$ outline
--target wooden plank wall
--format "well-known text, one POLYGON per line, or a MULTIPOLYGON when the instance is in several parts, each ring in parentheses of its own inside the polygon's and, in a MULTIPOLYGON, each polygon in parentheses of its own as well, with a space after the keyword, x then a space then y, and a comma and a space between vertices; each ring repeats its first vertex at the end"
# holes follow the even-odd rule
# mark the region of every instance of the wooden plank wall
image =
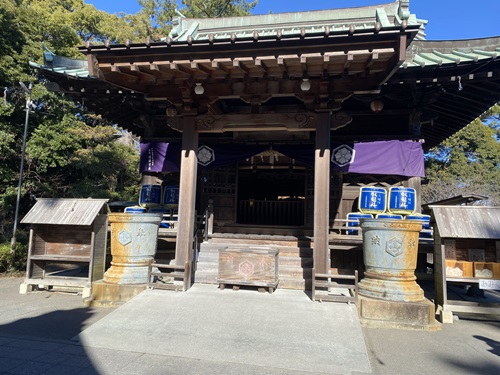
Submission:
POLYGON ((57 255, 80 256, 90 256, 91 252, 91 238, 92 228, 89 226, 41 225, 35 225, 33 228, 35 237, 33 255, 57 255))

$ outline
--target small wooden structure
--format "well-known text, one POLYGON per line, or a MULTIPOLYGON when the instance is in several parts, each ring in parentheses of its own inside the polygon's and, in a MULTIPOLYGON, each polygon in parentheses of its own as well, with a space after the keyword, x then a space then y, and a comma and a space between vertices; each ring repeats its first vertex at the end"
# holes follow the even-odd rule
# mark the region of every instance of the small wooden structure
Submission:
POLYGON ((42 287, 49 289, 53 287, 72 288, 82 289, 83 299, 91 295, 91 283, 103 278, 105 263, 107 236, 107 199, 48 199, 40 198, 20 223, 31 224, 27 266, 26 278, 20 289, 20 293, 24 294, 32 290, 34 286, 42 287))
POLYGON ((453 312, 458 312, 492 314, 500 314, 500 303, 478 303, 466 301, 454 301, 448 300, 447 289, 447 283, 453 283, 465 285, 478 286, 482 289, 499 289, 500 283, 500 207, 460 206, 431 206, 435 240, 434 255, 434 266, 436 297, 435 302, 443 323, 453 323, 453 312))
POLYGON ((278 284, 278 250, 270 248, 251 248, 225 248, 219 250, 219 273, 218 282, 222 290, 226 284, 235 285, 241 285, 254 286, 267 288, 271 294, 278 284))
POLYGON ((313 268, 312 275, 312 300, 315 301, 345 302, 349 304, 352 302, 356 305, 358 302, 358 272, 356 269, 353 275, 347 275, 335 274, 331 271, 325 274, 318 273, 317 274, 313 268), (336 293, 333 291, 339 289, 347 290, 348 294, 336 293))
POLYGON ((160 289, 178 291, 184 291, 188 290, 191 284, 191 271, 190 262, 186 262, 184 266, 180 266, 173 264, 159 262, 154 260, 155 261, 150 262, 148 273, 148 280, 147 285, 149 289, 160 289))

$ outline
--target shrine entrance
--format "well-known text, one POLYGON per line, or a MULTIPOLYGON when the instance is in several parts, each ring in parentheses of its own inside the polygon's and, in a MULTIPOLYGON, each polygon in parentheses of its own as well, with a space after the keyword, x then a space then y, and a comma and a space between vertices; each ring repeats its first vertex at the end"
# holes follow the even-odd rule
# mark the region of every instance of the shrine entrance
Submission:
POLYGON ((271 149, 260 153, 239 163, 236 224, 276 226, 304 226, 305 216, 306 167, 294 159, 271 149))
POLYGON ((271 169, 240 170, 238 182, 238 196, 237 219, 237 224, 281 226, 303 226, 305 221, 305 170, 295 170, 287 168, 275 170, 271 169))

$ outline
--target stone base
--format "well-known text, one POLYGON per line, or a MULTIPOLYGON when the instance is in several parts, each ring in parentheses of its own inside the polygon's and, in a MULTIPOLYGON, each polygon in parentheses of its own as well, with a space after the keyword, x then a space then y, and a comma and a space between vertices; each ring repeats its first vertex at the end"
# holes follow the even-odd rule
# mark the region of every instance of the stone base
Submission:
POLYGON ((366 327, 385 328, 390 328, 433 331, 441 329, 441 325, 435 319, 434 304, 430 301, 426 299, 419 302, 401 302, 376 299, 359 295, 358 306, 358 311, 361 324, 366 327))
POLYGON ((91 307, 114 307, 119 306, 128 301, 146 289, 147 284, 115 284, 107 283, 101 280, 92 283, 92 295, 83 301, 85 305, 91 307))

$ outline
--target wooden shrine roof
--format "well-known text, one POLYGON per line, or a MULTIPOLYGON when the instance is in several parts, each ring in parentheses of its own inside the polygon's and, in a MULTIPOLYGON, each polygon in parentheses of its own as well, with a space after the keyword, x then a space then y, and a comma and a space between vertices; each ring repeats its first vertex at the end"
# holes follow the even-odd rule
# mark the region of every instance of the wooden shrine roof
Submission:
POLYGON ((281 113, 311 116, 341 109, 343 117, 351 117, 350 125, 333 130, 337 141, 388 139, 424 139, 426 150, 438 144, 468 124, 500 100, 500 37, 483 39, 435 42, 422 40, 425 22, 408 12, 408 1, 402 0, 387 5, 335 10, 210 19, 181 19, 169 37, 161 42, 89 45, 79 48, 88 57, 86 65, 46 53, 44 64, 33 64, 50 82, 51 88, 78 98, 85 98, 85 105, 110 120, 140 136, 168 140, 178 139, 182 126, 174 123, 179 118, 195 115, 202 119, 198 130, 210 132, 222 141, 233 141, 233 135, 221 128, 216 129, 205 126, 216 118, 225 120, 233 128, 245 116, 251 116, 260 127, 266 121, 288 121, 281 113), (369 103, 377 99, 384 101, 383 110, 374 114, 369 103), (310 89, 302 90, 303 81, 310 83, 310 89), (202 86, 202 94, 195 94, 196 86, 202 86), (415 123, 415 129, 408 130, 409 123, 415 123), (257 121, 255 114, 263 115, 257 121))
POLYGON ((441 238, 485 239, 489 239, 500 240, 500 207, 472 206, 429 206, 432 210, 432 217, 435 222, 441 238))

